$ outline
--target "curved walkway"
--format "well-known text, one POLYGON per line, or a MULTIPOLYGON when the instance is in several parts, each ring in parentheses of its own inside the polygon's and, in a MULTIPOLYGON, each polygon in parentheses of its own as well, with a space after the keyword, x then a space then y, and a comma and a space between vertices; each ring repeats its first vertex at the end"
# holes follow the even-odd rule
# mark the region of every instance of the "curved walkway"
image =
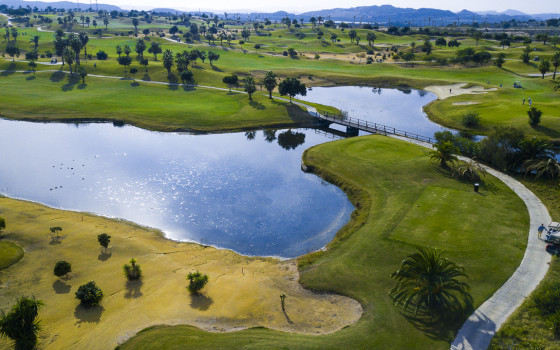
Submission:
MULTIPOLYGON (((530 226, 527 247, 523 258, 518 268, 508 280, 468 318, 459 331, 451 346, 451 350, 478 350, 487 349, 492 338, 509 317, 534 290, 545 276, 548 270, 551 257, 545 250, 545 243, 537 238, 537 228, 541 223, 548 224, 551 220, 548 211, 538 197, 518 181, 512 177, 480 164, 488 173, 502 181, 509 187, 524 201, 530 216, 530 226)), ((433 148, 430 144, 397 136, 391 136, 429 148, 433 148)), ((459 157, 463 160, 469 160, 464 157, 459 157)))

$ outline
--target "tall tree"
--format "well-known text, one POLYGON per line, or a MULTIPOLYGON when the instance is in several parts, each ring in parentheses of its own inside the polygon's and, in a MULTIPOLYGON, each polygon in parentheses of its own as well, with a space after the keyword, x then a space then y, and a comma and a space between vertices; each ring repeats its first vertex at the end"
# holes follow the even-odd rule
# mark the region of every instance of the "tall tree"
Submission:
POLYGON ((348 35, 351 40, 352 44, 353 43, 357 36, 357 34, 356 30, 353 29, 349 31, 348 35))
POLYGON ((539 64, 538 68, 542 75, 542 79, 544 79, 545 74, 550 70, 550 61, 547 59, 542 59, 539 64))
POLYGON ((34 35, 30 41, 34 43, 34 47, 36 51, 37 50, 40 38, 38 35, 34 35))
POLYGON ((551 59, 551 62, 554 68, 553 79, 554 80, 555 80, 558 66, 560 66, 560 52, 555 52, 551 59))
POLYGON ((168 78, 171 74, 171 69, 174 63, 174 59, 172 51, 168 49, 167 48, 163 54, 163 66, 167 69, 168 73, 168 78))
POLYGON ((25 56, 29 63, 28 63, 30 67, 32 67, 33 74, 35 74, 35 67, 37 66, 36 61, 39 57, 38 53, 36 50, 32 50, 34 51, 27 52, 25 56))
POLYGON ((119 45, 117 45, 116 48, 116 52, 118 55, 120 57, 123 51, 121 46, 119 45))
POLYGON ((375 39, 376 41, 376 36, 374 32, 372 31, 371 31, 367 33, 366 38, 370 47, 373 47, 374 45, 375 39))
POLYGON ((478 46, 479 39, 480 40, 482 37, 482 32, 477 30, 473 32, 473 39, 475 39, 476 45, 474 46, 478 46))
POLYGON ((279 93, 283 96, 288 95, 290 96, 290 103, 292 103, 292 98, 298 95, 306 96, 306 85, 299 80, 295 77, 290 77, 283 80, 278 86, 279 93))
POLYGON ((84 58, 86 61, 87 63, 87 48, 86 46, 89 40, 87 33, 82 31, 82 32, 79 33, 79 38, 84 49, 84 58))
POLYGON ((74 61, 74 55, 72 51, 68 46, 64 51, 63 54, 63 64, 65 60, 66 64, 68 64, 70 71, 71 76, 73 74, 72 69, 72 65, 74 61))
POLYGON ((106 30, 107 30, 109 22, 108 18, 106 16, 103 20, 104 26, 105 24, 106 30))
POLYGON ((10 30, 12 36, 15 42, 16 41, 17 41, 18 32, 17 28, 13 27, 10 30))
POLYGON ((272 99, 272 92, 277 85, 277 81, 276 80, 277 76, 274 72, 270 71, 269 71, 267 72, 266 72, 263 80, 263 84, 268 91, 269 93, 269 98, 272 99))
POLYGON ((139 22, 138 18, 133 18, 132 21, 132 23, 135 29, 135 33, 137 36, 137 28, 139 24, 139 22))
POLYGON ((144 58, 143 53, 146 49, 146 47, 145 43, 143 39, 139 38, 137 41, 136 45, 135 50, 140 58, 144 58))
POLYGON ((472 304, 472 298, 469 292, 469 286, 458 279, 467 277, 463 267, 450 261, 434 248, 418 248, 418 252, 409 255, 401 264, 398 270, 391 274, 391 277, 397 280, 397 285, 391 290, 390 295, 396 305, 402 305, 405 310, 414 309, 416 314, 421 310, 433 316, 439 317, 452 315, 465 309, 464 305, 468 307, 472 304))
POLYGON ((15 341, 15 350, 34 350, 37 343, 37 335, 41 328, 40 322, 37 318, 40 308, 44 305, 42 301, 34 298, 22 297, 21 296, 8 314, 3 313, 0 317, 0 335, 15 341))
POLYGON ((244 89, 245 93, 246 91, 248 95, 250 100, 252 101, 252 94, 256 91, 256 87, 254 79, 252 76, 249 76, 245 78, 244 89))

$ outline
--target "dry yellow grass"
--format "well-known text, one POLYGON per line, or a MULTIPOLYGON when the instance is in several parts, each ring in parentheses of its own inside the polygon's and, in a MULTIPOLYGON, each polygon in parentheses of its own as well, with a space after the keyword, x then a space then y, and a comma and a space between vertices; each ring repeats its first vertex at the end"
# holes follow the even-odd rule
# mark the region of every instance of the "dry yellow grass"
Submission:
MULTIPOLYGON (((326 294, 315 294, 303 289, 297 282, 298 274, 294 261, 280 261, 275 259, 243 257, 232 252, 193 244, 174 242, 161 237, 158 231, 144 228, 132 224, 88 214, 56 210, 33 203, 0 197, 0 212, 9 224, 4 239, 18 243, 26 252, 19 262, 0 272, 0 309, 7 310, 20 295, 34 295, 46 303, 39 315, 44 327, 39 339, 39 349, 110 349, 147 326, 159 324, 189 324, 211 331, 227 331, 249 327, 262 326, 283 331, 310 334, 321 334, 333 332, 358 320, 362 311, 360 304, 349 298, 326 294), (100 307, 88 310, 81 308, 73 295, 81 284, 94 280, 105 295, 100 307), (186 274, 197 269, 211 276, 202 296, 191 297, 186 289, 186 274), (134 256, 143 269, 144 277, 140 283, 127 284, 121 268, 134 256), (68 280, 57 279, 52 272, 57 260, 67 260, 72 264, 73 272, 68 280), (107 233, 113 237, 106 255, 98 243, 97 234, 107 233), (52 225, 63 227, 60 243, 53 242, 49 229, 52 225), (281 311, 280 294, 286 294, 286 315, 281 311)), ((9 343, 0 339, 0 349, 9 343)))

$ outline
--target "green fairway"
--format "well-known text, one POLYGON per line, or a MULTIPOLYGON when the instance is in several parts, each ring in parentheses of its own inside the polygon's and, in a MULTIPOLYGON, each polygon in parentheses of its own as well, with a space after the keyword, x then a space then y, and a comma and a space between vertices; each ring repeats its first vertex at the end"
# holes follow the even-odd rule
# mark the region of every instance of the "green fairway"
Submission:
MULTIPOLYGON (((494 57, 499 53, 505 53, 507 60, 501 69, 489 63, 481 66, 472 64, 466 66, 455 64, 439 65, 433 60, 454 58, 458 49, 434 46, 431 56, 432 62, 425 62, 427 55, 420 50, 423 41, 429 38, 425 35, 397 36, 375 31, 377 38, 372 48, 364 40, 359 44, 351 43, 346 32, 336 29, 321 27, 325 39, 336 33, 342 41, 318 40, 316 34, 319 29, 308 26, 299 29, 275 27, 252 35, 244 45, 239 45, 238 40, 218 42, 210 45, 203 40, 190 44, 170 41, 153 34, 159 25, 170 26, 159 19, 149 36, 140 36, 149 47, 153 41, 159 43, 163 50, 170 49, 175 53, 194 49, 217 52, 221 57, 211 65, 206 61, 190 62, 189 69, 193 72, 195 84, 225 88, 222 78, 229 74, 237 74, 241 80, 250 75, 255 77, 259 90, 265 71, 273 70, 281 79, 295 75, 309 86, 352 85, 356 84, 406 86, 418 88, 462 82, 499 90, 481 95, 456 96, 430 104, 425 110, 431 119, 446 126, 486 135, 493 127, 505 124, 521 128, 528 134, 556 140, 560 139, 560 106, 556 101, 558 94, 552 90, 554 83, 550 78, 531 77, 527 74, 538 74, 538 62, 521 63, 519 57, 525 45, 518 43, 504 49, 494 40, 481 40, 477 45, 471 37, 458 37, 462 47, 489 51, 494 57), (365 60, 355 55, 372 49, 376 58, 392 53, 389 48, 394 46, 400 53, 412 51, 411 42, 416 43, 414 64, 395 64, 390 60, 385 63, 365 64, 365 60), (528 125, 526 111, 528 106, 521 105, 522 98, 534 100, 534 105, 544 112, 540 127, 532 128, 528 125), (474 129, 466 129, 461 122, 461 116, 469 111, 480 113, 481 125, 474 129), (305 55, 291 58, 280 54, 290 46, 305 55), (519 82, 524 88, 514 89, 513 82, 519 82), (302 40, 295 37, 299 32, 306 35, 302 40), (477 103, 469 105, 459 105, 465 101, 477 103), (322 55, 320 59, 312 59, 316 53, 322 55), (254 49, 255 44, 261 45, 260 49, 254 49)), ((105 119, 103 105, 118 107, 120 113, 135 119, 140 112, 158 116, 158 120, 151 120, 153 127, 135 120, 131 122, 153 128, 165 128, 162 124, 168 124, 168 129, 221 130, 236 128, 265 126, 267 123, 241 121, 234 126, 230 120, 194 120, 191 126, 189 121, 179 120, 172 110, 177 103, 177 90, 166 95, 166 88, 155 94, 161 103, 147 103, 137 98, 144 88, 131 89, 122 85, 115 89, 116 83, 109 83, 88 77, 88 86, 83 92, 90 92, 96 97, 80 100, 78 111, 99 111, 100 117, 105 119), (104 95, 93 91, 110 87, 104 95), (115 100, 124 92, 127 97, 115 100), (128 103, 134 98, 135 104, 128 103)), ((138 38, 131 36, 116 36, 99 38, 91 33, 86 50, 94 58, 85 62, 82 49, 81 60, 89 75, 125 76, 124 67, 117 63, 116 45, 134 47, 138 38), (110 55, 107 61, 96 60, 95 55, 101 49, 110 55)), ((196 98, 196 102, 181 105, 183 112, 194 115, 216 110, 216 115, 223 113, 240 114, 239 101, 225 101, 219 92, 210 92, 202 98, 196 98)), ((170 77, 162 64, 162 54, 157 59, 146 51, 144 55, 149 60, 147 71, 139 62, 136 54, 133 50, 131 67, 138 68, 137 80, 144 80, 175 83, 180 82, 176 67, 172 67, 170 77)), ((54 52, 53 33, 39 32, 34 28, 19 28, 20 33, 16 44, 22 51, 19 60, 24 59, 24 52, 33 49, 33 44, 28 38, 39 35, 38 53, 54 52)), ((3 84, 10 84, 10 91, 14 96, 48 87, 37 83, 41 78, 16 81, 5 71, 0 78, 3 84)), ((265 105, 266 109, 246 108, 243 112, 254 121, 256 111, 262 114, 261 119, 270 120, 270 126, 289 123, 285 117, 287 112, 265 105)), ((16 118, 26 110, 25 104, 32 106, 35 102, 19 98, 11 98, 9 105, 3 108, 3 114, 16 118)), ((535 42, 531 44, 536 51, 531 55, 550 57, 559 48, 535 42)), ((8 57, 0 63, 0 70, 29 70, 27 62, 11 62, 8 57)), ((76 112, 71 102, 56 105, 63 119, 76 112)), ((109 26, 130 26, 129 19, 117 19, 109 26)), ((60 67, 39 64, 36 70, 52 70, 60 67)), ((27 118, 36 118, 31 106, 27 118)), ((364 38, 368 31, 360 29, 358 33, 364 38)), ((0 50, 4 50, 7 42, 0 42, 0 50)), ((91 32, 94 28, 75 28, 91 32)), ((49 58, 44 56, 39 62, 48 62, 49 58)), ((45 101, 39 98, 37 103, 41 104, 45 101)))
POLYGON ((0 270, 1 270, 19 261, 23 257, 24 253, 23 249, 18 245, 11 242, 0 241, 0 270))
POLYGON ((130 80, 106 79, 89 77, 84 85, 77 77, 72 78, 67 74, 56 72, 46 72, 34 75, 18 73, 0 77, 0 89, 4 90, 3 99, 6 107, 1 113, 4 117, 28 120, 49 121, 75 121, 118 120, 145 128, 166 131, 180 130, 209 131, 301 125, 310 121, 309 114, 300 107, 283 101, 270 100, 263 95, 255 95, 251 103, 246 94, 224 91, 213 91, 201 88, 187 88, 140 82, 135 84, 130 80), (27 99, 21 99, 24 94, 27 99))
POLYGON ((417 246, 431 246, 444 249, 450 259, 465 266, 476 307, 485 301, 513 272, 522 258, 526 244, 528 228, 528 216, 523 203, 508 187, 490 176, 486 178, 481 194, 474 194, 471 183, 464 183, 451 178, 428 160, 425 149, 404 142, 381 136, 368 136, 333 142, 314 147, 305 153, 304 160, 308 166, 346 191, 357 208, 352 221, 339 233, 326 252, 320 252, 300 258, 301 283, 311 290, 336 292, 357 299, 365 309, 362 319, 356 324, 333 334, 319 337, 289 334, 263 329, 256 329, 220 334, 206 333, 190 326, 158 327, 144 331, 123 345, 120 349, 179 349, 187 342, 196 349, 214 348, 217 344, 229 348, 393 348, 397 349, 414 348, 447 349, 459 324, 436 329, 423 329, 420 324, 415 325, 393 305, 387 294, 395 283, 389 276, 398 266, 401 260, 417 246), (394 337, 405 333, 407 337, 394 337), (440 224, 438 218, 444 218, 440 224))

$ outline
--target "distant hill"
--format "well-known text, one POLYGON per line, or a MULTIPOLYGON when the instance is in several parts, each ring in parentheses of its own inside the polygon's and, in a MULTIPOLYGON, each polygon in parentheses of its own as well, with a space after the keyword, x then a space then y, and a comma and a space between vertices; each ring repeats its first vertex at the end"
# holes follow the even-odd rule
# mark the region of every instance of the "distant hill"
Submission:
MULTIPOLYGON (((509 10, 502 12, 491 11, 475 12, 464 10, 456 13, 451 11, 427 8, 414 9, 410 8, 400 8, 388 5, 380 6, 364 6, 349 8, 342 8, 326 9, 296 14, 280 11, 268 13, 242 13, 228 12, 229 19, 239 17, 244 20, 249 19, 263 20, 267 18, 272 21, 278 21, 287 16, 292 19, 303 19, 308 22, 311 17, 321 17, 325 20, 342 21, 352 23, 366 23, 386 25, 388 24, 400 26, 409 25, 417 26, 434 25, 445 25, 459 21, 461 23, 483 22, 493 23, 512 20, 525 21, 532 19, 543 20, 554 18, 560 18, 560 14, 553 13, 535 14, 531 15, 515 10, 509 10)), ((11 0, 0 0, 0 5, 5 4, 14 8, 30 6, 44 9, 48 6, 55 8, 73 9, 78 7, 77 3, 66 1, 54 2, 11 0)), ((182 11, 170 8, 153 8, 154 12, 171 14, 182 13, 198 13, 190 11, 182 11)), ((110 11, 114 10, 124 11, 117 6, 105 4, 97 4, 99 9, 110 11)), ((89 8, 89 2, 85 0, 79 5, 82 10, 89 8)), ((209 15, 214 15, 210 12, 204 12, 209 15)), ((91 7, 95 9, 93 2, 91 7)))
MULTIPOLYGON (((89 1, 83 0, 88 2, 86 3, 83 2, 79 4, 75 2, 65 1, 53 2, 33 1, 11 0, 0 0, 0 5, 6 5, 9 7, 17 8, 22 7, 24 8, 28 6, 32 8, 36 7, 39 9, 43 10, 49 6, 52 8, 65 9, 65 10, 79 8, 84 10, 89 8, 89 1)), ((112 10, 120 11, 124 11, 117 6, 106 4, 97 3, 97 7, 99 10, 114 11, 112 10)), ((95 0, 92 0, 92 9, 95 10, 96 9, 95 0)))

